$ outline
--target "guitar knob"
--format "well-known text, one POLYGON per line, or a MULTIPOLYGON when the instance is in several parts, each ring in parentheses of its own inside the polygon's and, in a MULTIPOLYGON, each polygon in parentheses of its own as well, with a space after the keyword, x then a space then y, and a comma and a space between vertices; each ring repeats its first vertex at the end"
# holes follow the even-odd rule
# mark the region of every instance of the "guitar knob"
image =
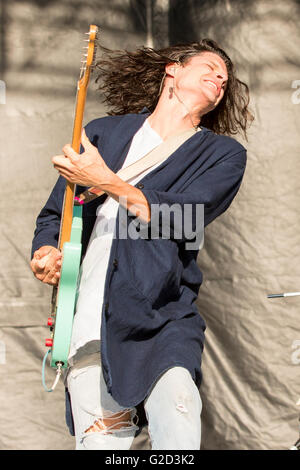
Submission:
POLYGON ((53 343, 53 340, 51 338, 47 338, 45 341, 45 346, 50 347, 52 347, 53 343))
POLYGON ((49 317, 47 321, 47 325, 49 326, 53 326, 54 324, 54 319, 51 317, 49 317))

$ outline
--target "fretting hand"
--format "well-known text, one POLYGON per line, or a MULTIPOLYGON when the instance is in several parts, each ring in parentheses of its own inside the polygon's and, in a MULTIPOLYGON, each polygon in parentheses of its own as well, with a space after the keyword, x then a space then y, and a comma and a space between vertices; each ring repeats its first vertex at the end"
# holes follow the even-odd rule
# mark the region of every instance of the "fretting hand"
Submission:
POLYGON ((89 187, 97 187, 119 202, 133 214, 139 217, 144 222, 150 221, 150 207, 146 198, 141 190, 125 182, 115 173, 108 167, 97 149, 89 140, 83 129, 81 139, 81 141, 84 151, 81 155, 74 151, 70 144, 65 145, 63 148, 64 155, 55 156, 52 160, 54 166, 62 176, 72 183, 89 187))
POLYGON ((112 176, 113 172, 108 167, 99 153, 97 148, 90 142, 85 133, 84 128, 81 137, 81 141, 84 151, 81 155, 74 151, 70 144, 65 145, 63 148, 64 155, 54 156, 52 160, 54 166, 62 176, 68 180, 69 182, 88 187, 95 186, 100 187, 112 176))

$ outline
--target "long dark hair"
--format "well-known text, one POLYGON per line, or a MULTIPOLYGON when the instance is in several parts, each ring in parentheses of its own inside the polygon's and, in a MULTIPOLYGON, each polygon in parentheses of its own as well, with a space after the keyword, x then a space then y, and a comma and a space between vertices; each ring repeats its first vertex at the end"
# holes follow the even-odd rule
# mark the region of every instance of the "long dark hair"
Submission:
POLYGON ((98 71, 96 81, 99 85, 98 89, 103 93, 103 101, 109 106, 108 115, 118 115, 130 113, 138 113, 146 106, 150 112, 154 110, 159 99, 161 87, 163 82, 166 63, 177 62, 182 65, 187 63, 191 57, 206 51, 218 54, 226 64, 228 75, 228 83, 223 98, 217 107, 201 117, 201 124, 218 134, 234 135, 242 131, 245 137, 247 128, 254 118, 248 108, 249 102, 249 90, 247 85, 236 77, 235 67, 226 53, 219 47, 215 41, 208 39, 202 39, 201 41, 187 44, 180 44, 157 50, 147 47, 142 47, 133 52, 116 50, 112 51, 100 46, 105 56, 95 64, 98 71))

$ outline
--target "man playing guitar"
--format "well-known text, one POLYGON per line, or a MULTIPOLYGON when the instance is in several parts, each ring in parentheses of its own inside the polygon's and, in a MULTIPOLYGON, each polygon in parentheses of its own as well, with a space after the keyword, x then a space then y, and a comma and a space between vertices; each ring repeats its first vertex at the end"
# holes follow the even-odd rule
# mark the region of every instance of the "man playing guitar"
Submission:
POLYGON ((31 267, 35 277, 44 283, 58 285, 63 257, 57 246, 65 180, 77 184, 77 197, 92 186, 105 193, 83 206, 83 256, 66 380, 68 425, 76 436, 76 449, 129 449, 138 430, 137 418, 141 409, 145 411, 153 449, 200 449, 201 433, 201 400, 199 392, 205 323, 197 310, 196 301, 202 277, 196 261, 199 248, 187 246, 197 231, 197 207, 204 204, 204 227, 228 208, 240 188, 246 164, 246 149, 230 136, 246 129, 252 117, 248 109, 248 87, 236 77, 235 69, 229 57, 214 41, 205 39, 197 43, 178 45, 159 50, 141 48, 133 52, 106 52, 106 59, 99 63, 101 88, 112 115, 91 121, 82 132, 82 152, 77 154, 69 144, 64 146, 62 155, 53 157, 53 164, 60 176, 46 204, 39 215, 33 243, 31 267), (188 130, 195 131, 170 157, 124 182, 117 174, 118 170, 137 161, 175 134, 188 130), (166 223, 161 207, 182 211, 181 226, 168 213, 168 237, 163 236, 166 223), (131 231, 126 239, 118 236, 121 219, 131 231), (184 211, 189 209, 191 228, 186 231, 184 211))

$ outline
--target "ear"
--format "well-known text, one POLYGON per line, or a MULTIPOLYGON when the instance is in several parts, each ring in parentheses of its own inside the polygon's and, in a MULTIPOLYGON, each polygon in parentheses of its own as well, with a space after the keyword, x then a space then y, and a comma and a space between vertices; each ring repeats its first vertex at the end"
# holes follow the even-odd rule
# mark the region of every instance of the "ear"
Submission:
POLYGON ((180 67, 180 64, 176 62, 171 62, 166 65, 165 68, 166 75, 173 77, 174 77, 176 73, 176 69, 180 67))

